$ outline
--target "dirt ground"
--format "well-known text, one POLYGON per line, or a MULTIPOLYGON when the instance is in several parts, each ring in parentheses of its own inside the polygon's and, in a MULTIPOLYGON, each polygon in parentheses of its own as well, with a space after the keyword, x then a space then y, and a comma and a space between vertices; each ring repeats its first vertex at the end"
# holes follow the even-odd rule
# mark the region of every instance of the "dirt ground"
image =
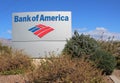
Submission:
MULTIPOLYGON (((1 76, 0 77, 0 83, 30 83, 28 79, 26 79, 28 78, 22 75, 3 75, 1 76)), ((106 83, 115 83, 109 78, 111 77, 107 76, 104 78, 106 81, 106 83)))
POLYGON ((109 76, 107 76, 103 79, 105 79, 105 83, 114 83, 109 76))
POLYGON ((120 70, 116 70, 116 68, 112 74, 115 75, 120 81, 120 70))
MULTIPOLYGON (((115 69, 112 74, 113 75, 115 75, 120 81, 120 70, 115 69)), ((109 78, 111 77, 107 76, 105 77, 106 83, 115 83, 109 78)))
POLYGON ((0 75, 0 83, 29 83, 28 79, 24 76, 22 75, 0 75))

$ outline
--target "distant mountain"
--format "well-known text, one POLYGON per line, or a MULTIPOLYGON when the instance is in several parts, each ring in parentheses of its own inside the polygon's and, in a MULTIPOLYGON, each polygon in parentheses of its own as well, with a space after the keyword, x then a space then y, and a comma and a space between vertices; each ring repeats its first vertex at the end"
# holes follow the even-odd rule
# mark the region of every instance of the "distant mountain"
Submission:
POLYGON ((4 45, 11 46, 12 44, 12 40, 10 39, 0 38, 0 42, 4 45))

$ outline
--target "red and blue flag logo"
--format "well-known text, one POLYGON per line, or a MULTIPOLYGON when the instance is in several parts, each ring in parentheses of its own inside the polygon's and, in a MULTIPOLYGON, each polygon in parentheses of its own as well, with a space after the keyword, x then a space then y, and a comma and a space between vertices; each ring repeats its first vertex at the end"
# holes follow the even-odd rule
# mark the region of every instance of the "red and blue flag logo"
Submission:
POLYGON ((29 29, 27 30, 30 31, 36 35, 41 38, 50 32, 54 30, 52 27, 46 26, 42 24, 40 24, 36 25, 36 26, 29 29))

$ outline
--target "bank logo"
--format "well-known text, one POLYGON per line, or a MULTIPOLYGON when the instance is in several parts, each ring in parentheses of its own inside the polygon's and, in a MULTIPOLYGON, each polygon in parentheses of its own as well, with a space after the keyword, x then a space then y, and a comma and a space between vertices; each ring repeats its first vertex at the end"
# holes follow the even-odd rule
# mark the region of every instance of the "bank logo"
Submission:
POLYGON ((30 31, 36 35, 41 38, 50 32, 54 30, 53 28, 42 24, 40 24, 36 25, 36 26, 29 29, 27 30, 30 31))

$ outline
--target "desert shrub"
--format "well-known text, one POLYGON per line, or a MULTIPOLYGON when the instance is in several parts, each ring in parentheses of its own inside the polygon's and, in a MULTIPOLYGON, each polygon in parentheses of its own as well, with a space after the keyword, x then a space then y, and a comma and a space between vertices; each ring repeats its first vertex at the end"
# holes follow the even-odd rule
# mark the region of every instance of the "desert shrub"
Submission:
POLYGON ((104 51, 105 50, 97 49, 94 55, 92 57, 91 55, 91 60, 95 62, 94 63, 98 66, 97 67, 103 70, 103 73, 108 74, 108 75, 112 73, 116 65, 116 61, 114 56, 113 55, 109 53, 104 51))
POLYGON ((0 45, 0 74, 17 74, 25 72, 30 70, 32 67, 31 63, 31 59, 25 54, 20 51, 14 51, 16 50, 13 51, 11 47, 4 46, 0 45))
POLYGON ((116 63, 115 59, 116 60, 114 56, 111 54, 113 53, 108 51, 112 51, 114 47, 111 41, 107 42, 103 41, 97 41, 89 36, 87 35, 82 35, 84 34, 78 35, 80 34, 76 31, 75 30, 74 34, 70 40, 67 40, 67 44, 66 44, 64 49, 63 52, 66 53, 72 57, 78 57, 78 58, 82 56, 86 57, 85 58, 87 57, 88 61, 90 59, 91 61, 92 59, 94 63, 97 64, 97 67, 102 70, 103 70, 103 73, 110 74, 111 74, 114 68, 115 68, 116 63))
POLYGON ((120 69, 120 42, 118 41, 112 41, 108 40, 110 41, 98 41, 102 49, 105 50, 105 51, 110 53, 114 56, 115 56, 117 63, 116 68, 120 69))
POLYGON ((120 55, 118 56, 116 56, 117 65, 116 66, 117 69, 120 69, 120 55))
POLYGON ((116 68, 119 69, 120 69, 120 59, 116 61, 118 62, 117 63, 116 68))
POLYGON ((103 76, 101 75, 101 71, 100 71, 93 66, 93 64, 88 61, 86 61, 83 59, 72 59, 69 57, 65 56, 61 56, 57 58, 55 57, 53 57, 45 60, 47 61, 43 62, 42 62, 38 69, 37 69, 32 73, 28 77, 32 79, 30 80, 36 83, 103 83, 104 79, 103 81, 103 76))
POLYGON ((98 41, 102 49, 114 55, 115 56, 119 56, 120 54, 120 42, 116 41, 98 41))
POLYGON ((72 56, 70 57, 80 57, 84 55, 84 56, 87 55, 91 55, 96 49, 97 47, 98 49, 98 45, 96 40, 92 38, 88 35, 82 35, 84 34, 78 35, 80 34, 76 31, 75 30, 74 34, 70 40, 67 40, 67 44, 65 45, 65 49, 64 47, 63 53, 67 53, 67 54, 72 56))
POLYGON ((2 45, 1 41, 0 43, 0 54, 11 54, 12 50, 12 48, 8 46, 2 45))
POLYGON ((115 56, 117 63, 116 68, 119 69, 120 69, 120 41, 113 41, 112 46, 111 45, 112 50, 110 52, 115 56))

